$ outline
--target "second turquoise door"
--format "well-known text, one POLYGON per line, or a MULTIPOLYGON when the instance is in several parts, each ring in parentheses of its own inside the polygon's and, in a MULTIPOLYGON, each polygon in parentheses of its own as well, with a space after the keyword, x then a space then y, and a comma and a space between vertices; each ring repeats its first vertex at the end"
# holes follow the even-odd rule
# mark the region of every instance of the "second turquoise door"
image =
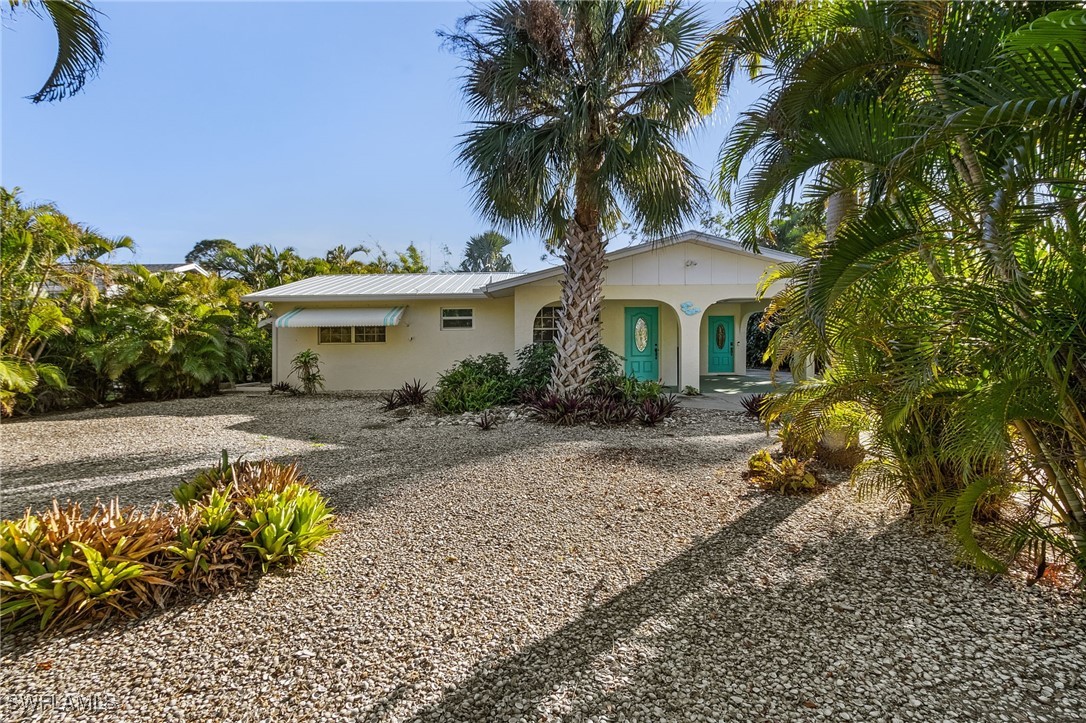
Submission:
POLYGON ((658 325, 659 309, 654 307, 625 307, 625 373, 638 379, 655 381, 660 378, 659 372, 658 325))
POLYGON ((708 316, 708 373, 733 373, 735 369, 734 360, 734 341, 735 333, 733 316, 708 316))

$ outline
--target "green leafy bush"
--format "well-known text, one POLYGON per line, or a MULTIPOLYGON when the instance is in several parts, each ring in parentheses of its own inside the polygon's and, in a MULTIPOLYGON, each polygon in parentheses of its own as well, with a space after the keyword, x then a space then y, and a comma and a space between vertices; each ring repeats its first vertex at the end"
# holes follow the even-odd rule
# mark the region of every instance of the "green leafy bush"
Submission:
MULTIPOLYGON (((642 381, 622 375, 622 358, 601 344, 596 350, 596 366, 589 389, 582 393, 556 395, 548 390, 556 347, 550 341, 523 346, 516 354, 517 368, 512 370, 505 354, 489 354, 465 359, 443 374, 434 392, 433 403, 438 411, 454 414, 488 409, 518 402, 524 403, 538 418, 562 425, 585 423, 620 424, 639 418, 645 425, 652 425, 671 415, 677 406, 677 401, 663 394, 663 387, 658 381, 642 381)), ((386 409, 390 405, 399 406, 399 402, 386 400, 386 409)))
POLYGON ((867 417, 859 410, 854 410, 851 403, 834 405, 827 414, 822 415, 821 434, 815 445, 815 458, 824 465, 833 469, 850 470, 854 468, 865 458, 866 452, 860 441, 860 434, 867 417))
POLYGON ((538 342, 522 347, 516 354, 518 367, 517 374, 524 390, 542 390, 547 388, 550 382, 556 348, 553 342, 538 342))
POLYGON ((0 618, 9 630, 35 621, 41 629, 56 627, 66 630, 78 629, 118 614, 133 617, 152 606, 164 606, 177 592, 215 590, 236 584, 259 564, 262 570, 294 563, 333 534, 331 512, 324 497, 301 476, 296 466, 266 462, 228 462, 224 453, 223 462, 174 489, 175 506, 145 512, 133 507, 97 503, 85 511, 78 504, 58 505, 37 516, 28 510, 22 519, 0 522, 0 618))
POLYGON ((505 354, 497 353, 465 358, 442 374, 434 391, 433 404, 438 411, 455 414, 467 412, 480 412, 491 407, 514 403, 523 385, 520 378, 510 367, 509 361, 505 354))

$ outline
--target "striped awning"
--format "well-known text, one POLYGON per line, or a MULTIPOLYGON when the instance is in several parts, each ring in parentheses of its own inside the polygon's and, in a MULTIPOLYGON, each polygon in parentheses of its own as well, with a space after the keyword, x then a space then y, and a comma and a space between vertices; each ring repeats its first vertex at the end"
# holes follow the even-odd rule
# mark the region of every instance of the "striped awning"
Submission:
POLYGON ((328 327, 339 326, 394 326, 398 325, 407 306, 398 306, 389 308, 323 308, 317 309, 297 308, 278 317, 273 320, 274 326, 280 328, 328 327))

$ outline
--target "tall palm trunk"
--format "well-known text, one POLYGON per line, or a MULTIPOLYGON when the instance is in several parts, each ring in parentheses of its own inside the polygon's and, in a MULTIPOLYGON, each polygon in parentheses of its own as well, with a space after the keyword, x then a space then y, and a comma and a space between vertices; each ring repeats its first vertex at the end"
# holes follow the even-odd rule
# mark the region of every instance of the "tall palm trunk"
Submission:
POLYGON ((840 226, 845 219, 856 207, 857 203, 854 189, 841 189, 831 195, 827 202, 826 211, 826 243, 832 243, 840 226))
POLYGON ((582 390, 589 384, 594 368, 595 357, 601 340, 601 312, 605 246, 602 231, 597 227, 585 227, 573 220, 569 225, 563 256, 565 272, 563 282, 556 345, 556 356, 551 383, 552 390, 558 393, 567 393, 582 390))

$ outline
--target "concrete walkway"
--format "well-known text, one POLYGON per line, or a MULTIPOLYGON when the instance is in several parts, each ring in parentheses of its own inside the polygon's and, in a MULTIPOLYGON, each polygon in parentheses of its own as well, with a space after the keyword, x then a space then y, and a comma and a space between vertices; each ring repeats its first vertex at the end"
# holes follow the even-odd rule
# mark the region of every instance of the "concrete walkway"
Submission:
POLYGON ((754 394, 771 392, 789 387, 792 383, 791 375, 787 372, 778 372, 775 380, 771 378, 768 370, 749 370, 747 376, 731 375, 717 375, 701 376, 700 383, 702 394, 698 396, 682 396, 682 405, 688 408, 713 409, 731 411, 744 411, 741 402, 741 398, 754 394))

